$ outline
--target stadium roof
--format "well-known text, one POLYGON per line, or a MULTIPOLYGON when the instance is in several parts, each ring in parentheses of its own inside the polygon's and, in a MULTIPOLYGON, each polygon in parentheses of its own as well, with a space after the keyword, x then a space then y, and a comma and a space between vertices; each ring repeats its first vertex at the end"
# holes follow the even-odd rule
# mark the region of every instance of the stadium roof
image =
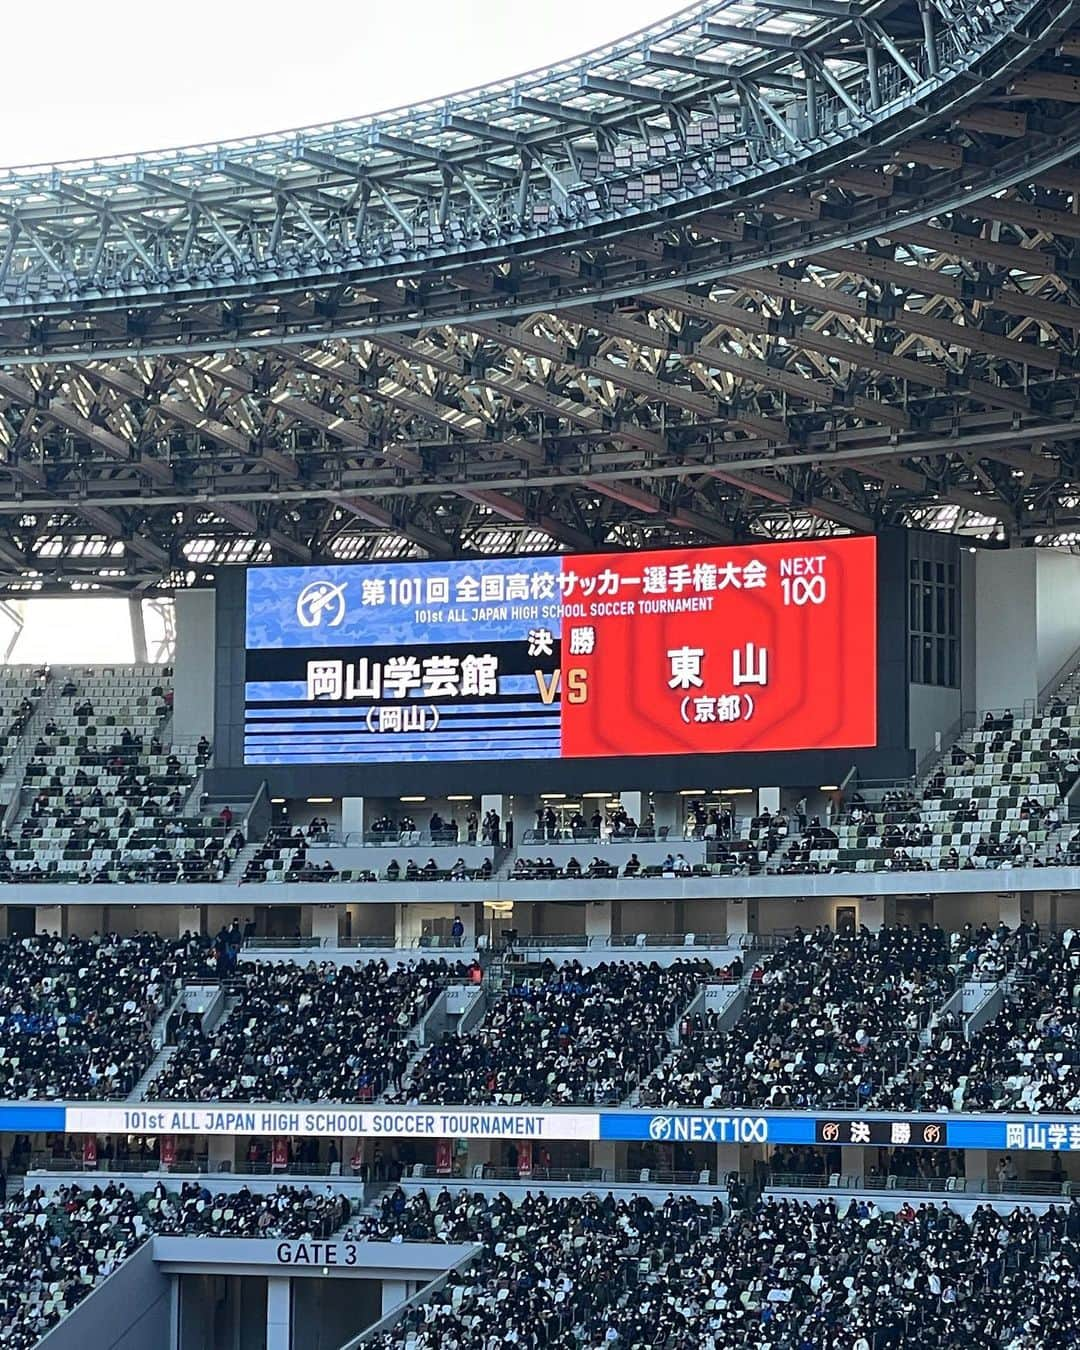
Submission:
POLYGON ((0 172, 0 592, 95 587, 120 591, 197 583, 222 564, 626 547, 813 535, 900 523, 1010 543, 1071 545, 1080 535, 1077 244, 1080 232, 1080 0, 879 0, 717 0, 570 62, 448 99, 353 122, 154 154, 0 172))

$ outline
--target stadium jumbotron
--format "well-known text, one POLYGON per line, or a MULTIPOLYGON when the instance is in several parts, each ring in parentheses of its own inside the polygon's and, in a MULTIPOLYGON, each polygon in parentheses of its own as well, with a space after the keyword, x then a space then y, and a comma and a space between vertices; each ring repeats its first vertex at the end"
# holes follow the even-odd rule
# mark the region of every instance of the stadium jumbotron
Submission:
POLYGON ((4 1350, 1067 1350, 1080 1336, 1080 0, 708 0, 573 60, 380 115, 157 152, 0 170, 0 1314, 4 1350))

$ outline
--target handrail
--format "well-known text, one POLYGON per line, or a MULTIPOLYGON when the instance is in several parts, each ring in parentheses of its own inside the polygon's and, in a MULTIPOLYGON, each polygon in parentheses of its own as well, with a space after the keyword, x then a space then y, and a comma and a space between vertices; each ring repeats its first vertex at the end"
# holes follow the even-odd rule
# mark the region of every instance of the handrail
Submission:
POLYGON ((332 1172, 330 1163, 311 1163, 293 1162, 284 1166, 228 1160, 230 1165, 224 1171, 219 1164, 211 1168, 208 1155, 164 1165, 156 1158, 99 1159, 95 1164, 85 1164, 81 1157, 33 1153, 27 1174, 59 1172, 91 1175, 98 1173, 141 1176, 159 1173, 163 1176, 199 1176, 222 1177, 235 1176, 308 1178, 362 1184, 361 1176, 332 1172))
MULTIPOLYGON (((566 948, 581 950, 669 949, 674 950, 728 949, 745 947, 748 941, 757 943, 756 935, 694 932, 690 933, 640 933, 603 935, 578 933, 519 936, 514 945, 517 950, 555 950, 566 948), (687 944, 686 937, 693 935, 694 943, 687 944)), ((243 948, 253 950, 354 950, 358 949, 463 952, 469 949, 469 943, 459 943, 449 936, 433 935, 400 940, 390 935, 365 935, 348 938, 304 937, 276 937, 255 935, 244 940, 243 948)))
POLYGON ((305 837, 307 842, 317 847, 332 846, 355 848, 395 848, 400 849, 422 845, 451 848, 481 848, 493 851, 497 845, 479 836, 471 841, 459 826, 456 836, 452 830, 439 831, 439 838, 434 838, 428 826, 403 831, 396 828, 386 831, 349 831, 340 841, 331 837, 323 841, 305 837))
POLYGON ((260 937, 255 935, 243 939, 243 948, 288 949, 316 950, 322 948, 328 940, 320 937, 284 937, 268 936, 260 937))
POLYGON ((471 1182, 495 1181, 525 1185, 550 1184, 580 1184, 584 1186, 609 1185, 681 1185, 726 1189, 726 1180, 715 1179, 714 1170, 707 1167, 691 1169, 678 1169, 647 1167, 633 1168, 614 1168, 592 1167, 576 1168, 536 1167, 529 1173, 522 1175, 518 1169, 477 1163, 468 1176, 448 1173, 426 1163, 418 1174, 416 1171, 402 1179, 407 1182, 419 1179, 466 1185, 471 1182), (702 1173, 708 1173, 709 1181, 701 1181, 702 1173))
POLYGON ((1075 673, 1080 666, 1080 645, 1078 645, 1049 679, 1042 686, 1038 691, 1037 702, 1040 711, 1058 689, 1071 674, 1075 673))
MULTIPOLYGON (((66 1343, 66 1336, 55 1335, 62 1328, 66 1329, 69 1319, 88 1306, 95 1297, 100 1294, 110 1282, 118 1283, 121 1278, 129 1273, 132 1261, 144 1254, 154 1234, 148 1233, 142 1237, 133 1239, 136 1245, 115 1267, 105 1278, 95 1283, 83 1300, 65 1309, 56 1323, 49 1327, 37 1344, 41 1347, 48 1347, 51 1342, 58 1345, 66 1343)), ((92 1312, 89 1319, 89 1325, 94 1325, 94 1316, 92 1312)))
POLYGON ((965 729, 967 714, 961 711, 958 717, 942 732, 940 748, 935 748, 927 752, 917 761, 915 779, 924 780, 933 768, 943 761, 958 741, 965 729))
POLYGON ((459 1273, 472 1264, 483 1251, 482 1244, 476 1244, 473 1250, 457 1261, 444 1272, 394 1308, 371 1326, 342 1345, 338 1350, 357 1350, 383 1333, 392 1330, 407 1312, 427 1301, 446 1286, 452 1276, 459 1273))
POLYGON ((1059 1197, 1071 1195, 1073 1183, 1066 1177, 1059 1181, 1016 1178, 1006 1179, 952 1175, 945 1177, 906 1176, 894 1173, 871 1176, 848 1173, 790 1173, 770 1168, 766 1185, 767 1189, 801 1189, 822 1191, 881 1192, 982 1195, 1059 1197), (838 1175, 836 1184, 830 1182, 830 1175, 838 1175))
POLYGON ((269 806, 269 789, 267 780, 263 778, 243 817, 245 839, 251 839, 251 833, 250 822, 257 809, 262 803, 264 798, 269 806))

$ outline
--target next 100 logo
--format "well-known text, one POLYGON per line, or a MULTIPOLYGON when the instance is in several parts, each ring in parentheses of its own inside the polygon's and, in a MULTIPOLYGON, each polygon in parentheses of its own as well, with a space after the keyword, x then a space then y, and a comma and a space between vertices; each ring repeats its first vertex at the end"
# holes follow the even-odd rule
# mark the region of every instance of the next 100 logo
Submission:
POLYGON ((768 1139, 768 1121, 763 1117, 739 1117, 674 1115, 652 1117, 649 1122, 649 1139, 659 1142, 765 1143, 768 1139))

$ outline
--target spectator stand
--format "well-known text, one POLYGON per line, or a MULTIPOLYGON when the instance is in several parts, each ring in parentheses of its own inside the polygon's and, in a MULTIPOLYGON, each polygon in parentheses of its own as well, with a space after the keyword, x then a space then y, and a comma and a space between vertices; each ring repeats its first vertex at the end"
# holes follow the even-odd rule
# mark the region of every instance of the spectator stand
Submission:
POLYGON ((9 828, 19 808, 24 772, 41 730, 58 695, 58 685, 49 667, 10 666, 0 668, 0 778, 5 806, 2 822, 3 829, 9 828))
POLYGON ((946 936, 940 929, 915 932, 899 927, 841 937, 823 929, 776 943, 772 955, 749 961, 748 989, 740 1002, 717 1000, 714 1006, 689 1014, 677 1050, 642 1085, 641 1102, 660 1106, 816 1109, 823 1106, 862 1108, 918 1054, 922 1034, 956 985, 946 936))
POLYGON ((682 959, 665 968, 640 962, 611 962, 589 967, 578 961, 556 968, 549 962, 536 979, 514 970, 512 983, 490 997, 483 1021, 475 1030, 446 1037, 420 1057, 396 1100, 426 1102, 569 1105, 573 1104, 612 1105, 624 1101, 642 1076, 670 1055, 675 1023, 713 968, 707 960, 682 959))
POLYGON ((708 863, 708 847, 705 840, 661 842, 650 839, 609 839, 597 847, 583 847, 583 840, 568 835, 529 840, 534 831, 526 831, 524 842, 508 855, 500 875, 513 880, 576 880, 580 878, 655 877, 665 875, 711 875, 713 869, 708 863))
POLYGON ((392 967, 385 961, 340 966, 332 962, 301 966, 286 962, 243 962, 231 978, 227 1015, 209 1030, 198 1023, 181 1029, 177 1048, 145 1091, 147 1099, 193 1101, 373 1101, 392 1083, 399 1088, 415 1050, 420 1026, 448 983, 466 983, 466 967, 424 959, 392 967))
POLYGON ((902 1101, 906 1109, 1080 1112, 1080 939, 1072 929, 1062 934, 1044 934, 1023 944, 1001 987, 977 1009, 979 1015, 960 1025, 955 1018, 941 1020, 933 1027, 926 1049, 890 1087, 881 1104, 885 1110, 902 1101))
POLYGON ((7 1201, 0 1209, 0 1341, 7 1350, 31 1350, 48 1331, 71 1312, 141 1246, 151 1227, 132 1193, 118 1185, 85 1190, 66 1184, 47 1196, 37 1187, 7 1201))
POLYGON ((7 881, 206 881, 224 875, 233 850, 220 824, 186 814, 186 808, 211 747, 205 737, 192 745, 168 745, 166 737, 171 715, 170 671, 162 667, 106 667, 83 672, 58 672, 50 686, 50 705, 26 767, 21 809, 12 821, 0 852, 0 879, 7 881))
POLYGON ((1074 671, 1045 701, 1041 711, 1000 709, 969 716, 950 750, 934 758, 922 780, 855 784, 836 819, 813 818, 802 832, 781 812, 779 824, 766 816, 751 821, 751 837, 769 845, 768 870, 781 873, 894 870, 915 871, 969 867, 988 868, 1045 863, 1050 856, 1049 839, 1059 837, 1073 815, 1070 796, 1080 783, 1080 671, 1074 671))
POLYGON ((206 965, 206 944, 199 939, 169 941, 142 933, 133 937, 90 940, 43 937, 12 940, 0 944, 0 1069, 0 1096, 10 1100, 42 1099, 92 1100, 126 1097, 153 1059, 163 1022, 184 979, 202 974, 206 965))
POLYGON ((378 1350, 432 1350, 447 1343, 468 1350, 512 1343, 540 1321, 557 1344, 708 1347, 713 1350, 765 1344, 807 1346, 830 1343, 842 1318, 844 1345, 911 1345, 940 1350, 966 1344, 998 1345, 1017 1327, 1031 1328, 1036 1338, 1011 1343, 1053 1350, 1070 1345, 1080 1317, 1080 1294, 1072 1277, 1078 1264, 1072 1214, 976 1209, 968 1222, 942 1206, 907 1207, 891 1215, 871 1201, 768 1202, 725 1220, 722 1208, 672 1196, 661 1206, 604 1196, 561 1201, 529 1196, 513 1211, 508 1200, 439 1194, 434 1200, 404 1202, 399 1223, 422 1227, 430 1210, 456 1237, 477 1236, 485 1246, 479 1259, 426 1302, 407 1308, 396 1325, 362 1341, 378 1350))
POLYGON ((486 880, 494 875, 497 850, 493 845, 442 842, 442 831, 433 838, 429 830, 411 831, 403 844, 401 834, 391 842, 387 836, 373 835, 362 845, 355 844, 352 834, 345 843, 335 844, 320 836, 291 827, 274 827, 264 844, 250 848, 242 856, 241 881, 252 884, 304 881, 417 881, 486 880))

